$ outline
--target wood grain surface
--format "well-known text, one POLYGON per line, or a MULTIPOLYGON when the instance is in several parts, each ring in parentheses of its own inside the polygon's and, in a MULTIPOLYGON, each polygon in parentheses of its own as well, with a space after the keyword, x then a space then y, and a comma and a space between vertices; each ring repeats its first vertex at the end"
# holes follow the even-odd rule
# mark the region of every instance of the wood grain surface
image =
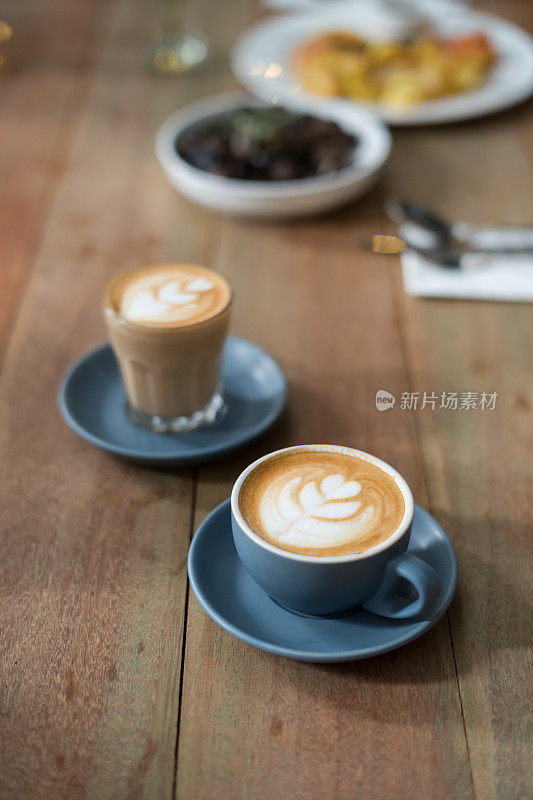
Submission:
POLYGON ((15 31, 10 41, 0 46, 0 50, 5 59, 1 72, 0 159, 0 255, 2 267, 2 291, 0 295, 0 364, 23 289, 30 273, 53 195, 60 184, 73 131, 85 101, 95 56, 102 5, 98 0, 91 4, 72 4, 67 0, 51 2, 47 5, 4 0, 0 13, 15 31))
MULTIPOLYGON (((163 798, 185 800, 412 800, 512 800, 531 796, 531 570, 533 339, 530 305, 418 300, 405 296, 397 262, 365 253, 361 239, 388 227, 382 211, 385 196, 408 195, 455 217, 476 220, 531 221, 533 104, 474 123, 394 132, 394 154, 381 184, 359 203, 320 219, 270 224, 226 219, 189 204, 169 187, 153 155, 153 134, 165 117, 185 102, 233 87, 226 58, 231 43, 260 8, 247 0, 222 0, 205 6, 214 55, 209 67, 183 78, 156 76, 146 68, 157 8, 138 0, 8 2, 0 13, 15 29, 0 76, 0 358, 3 362, 0 378, 0 800, 163 798), (242 467, 269 450, 295 443, 325 441, 355 446, 388 460, 406 476, 418 501, 445 526, 457 551, 460 573, 458 593, 447 615, 424 637, 393 653, 350 665, 308 665, 265 654, 231 637, 206 616, 187 586, 186 557, 191 534, 216 504, 225 499, 242 467), (282 366, 290 383, 287 409, 273 429, 231 458, 194 470, 149 470, 111 457, 80 440, 63 424, 56 406, 56 387, 68 363, 105 337, 99 301, 107 278, 128 266, 173 259, 196 260, 223 271, 237 290, 232 330, 269 350, 282 366), (495 410, 375 410, 375 391, 394 392, 498 392, 495 410)), ((533 30, 533 7, 526 2, 494 0, 484 5, 533 30)))

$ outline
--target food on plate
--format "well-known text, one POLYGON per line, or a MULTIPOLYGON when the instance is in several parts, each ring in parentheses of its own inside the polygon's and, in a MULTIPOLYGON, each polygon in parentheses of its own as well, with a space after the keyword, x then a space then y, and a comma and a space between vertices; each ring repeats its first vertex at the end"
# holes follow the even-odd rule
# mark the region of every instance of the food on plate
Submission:
POLYGON ((323 95, 344 97, 359 101, 375 101, 394 106, 407 106, 448 95, 468 91, 482 84, 496 59, 496 54, 488 38, 482 32, 444 38, 428 33, 415 37, 406 42, 394 41, 369 41, 351 33, 329 32, 307 41, 293 51, 292 63, 298 77, 305 89, 323 95))
POLYGON ((179 156, 193 166, 210 173, 236 179, 260 181, 274 181, 298 179, 333 173, 352 164, 357 141, 356 137, 346 132, 334 121, 273 106, 250 107, 244 106, 233 111, 220 114, 190 126, 177 137, 175 147, 179 156))

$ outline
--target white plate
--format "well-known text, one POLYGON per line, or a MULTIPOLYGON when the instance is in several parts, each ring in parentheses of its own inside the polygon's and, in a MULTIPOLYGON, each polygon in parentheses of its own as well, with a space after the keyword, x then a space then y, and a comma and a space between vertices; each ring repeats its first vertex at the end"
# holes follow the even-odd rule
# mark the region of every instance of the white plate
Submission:
MULTIPOLYGON (((418 0, 417 5, 431 20, 438 33, 445 35, 464 34, 473 31, 483 31, 490 39, 498 54, 498 61, 482 86, 475 90, 426 102, 398 110, 386 105, 374 103, 365 105, 390 124, 397 125, 430 124, 452 122, 481 116, 512 106, 533 94, 533 38, 521 29, 492 15, 471 11, 459 5, 441 0, 418 0)), ((360 0, 356 3, 335 2, 333 6, 312 12, 281 15, 263 22, 248 30, 238 42, 232 53, 232 66, 235 75, 251 92, 262 99, 290 103, 298 97, 326 105, 330 100, 304 92, 290 64, 291 52, 301 43, 323 32, 340 29, 375 38, 383 38, 391 33, 383 30, 381 12, 376 15, 376 6, 367 0, 360 0)), ((353 105, 350 101, 341 101, 353 105)))
POLYGON ((269 218, 295 217, 322 212, 343 204, 361 195, 374 183, 390 152, 391 143, 389 131, 371 112, 351 104, 335 102, 317 108, 299 99, 291 105, 302 111, 336 121, 346 132, 357 135, 359 143, 355 150, 353 164, 337 172, 316 177, 286 181, 247 181, 212 175, 189 164, 178 155, 175 148, 176 137, 189 125, 243 105, 265 105, 261 102, 238 93, 232 93, 196 102, 176 112, 162 125, 157 134, 155 146, 157 156, 171 184, 182 194, 197 203, 217 211, 243 216, 269 218))

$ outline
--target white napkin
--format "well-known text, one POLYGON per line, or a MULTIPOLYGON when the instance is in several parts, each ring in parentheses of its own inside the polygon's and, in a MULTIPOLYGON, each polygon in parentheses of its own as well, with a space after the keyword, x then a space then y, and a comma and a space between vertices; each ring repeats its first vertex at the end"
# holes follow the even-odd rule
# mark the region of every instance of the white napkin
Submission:
MULTIPOLYGON (((293 9, 310 8, 314 9, 330 5, 330 2, 324 2, 324 0, 262 0, 264 6, 268 8, 277 9, 293 9)), ((471 0, 454 0, 454 2, 464 4, 462 5, 468 4, 471 0)), ((415 0, 404 0, 411 6, 413 6, 415 0)), ((424 3, 418 3, 423 7, 424 3)), ((401 5, 402 0, 400 0, 401 5)))
MULTIPOLYGON (((310 10, 315 10, 329 6, 330 8, 335 4, 330 0, 301 0, 262 0, 264 7, 276 10, 297 10, 301 9, 310 10)), ((414 7, 420 6, 421 11, 427 11, 428 4, 431 9, 431 3, 425 2, 416 2, 416 6, 415 5, 415 0, 398 0, 400 7, 404 1, 410 8, 414 7)), ((453 2, 463 5, 470 3, 470 0, 453 0, 453 2)), ((339 4, 346 5, 346 0, 337 0, 339 4)), ((356 0, 351 1, 356 3, 356 0)))
MULTIPOLYGON (((407 251, 401 254, 402 273, 405 291, 412 296, 489 300, 533 302, 533 254, 519 254, 515 255, 501 254, 490 255, 482 254, 473 254, 463 257, 461 269, 450 269, 438 266, 413 252, 407 251)), ((399 233, 420 246, 431 245, 431 238, 427 240, 427 233, 417 225, 405 224, 400 227, 399 233)), ((484 231, 476 235, 476 243, 480 245, 503 240, 499 231, 484 231)))

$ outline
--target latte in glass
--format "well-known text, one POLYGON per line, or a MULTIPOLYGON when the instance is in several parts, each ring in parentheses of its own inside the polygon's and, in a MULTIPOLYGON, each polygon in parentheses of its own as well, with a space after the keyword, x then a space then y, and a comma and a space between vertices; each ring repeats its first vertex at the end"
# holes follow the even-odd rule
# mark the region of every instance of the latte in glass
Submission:
POLYGON ((404 516, 405 504, 402 492, 392 476, 365 454, 345 448, 310 445, 282 451, 260 462, 245 478, 238 495, 239 510, 245 522, 254 533, 275 547, 298 554, 325 557, 359 554, 387 540, 398 528, 404 516))
POLYGON ((223 345, 228 332, 232 294, 229 284, 220 274, 201 266, 177 263, 148 266, 118 276, 107 287, 104 298, 104 311, 112 346, 118 361, 127 397, 130 416, 135 422, 158 432, 170 431, 185 432, 213 422, 223 406, 222 389, 220 382, 220 363, 223 345))

